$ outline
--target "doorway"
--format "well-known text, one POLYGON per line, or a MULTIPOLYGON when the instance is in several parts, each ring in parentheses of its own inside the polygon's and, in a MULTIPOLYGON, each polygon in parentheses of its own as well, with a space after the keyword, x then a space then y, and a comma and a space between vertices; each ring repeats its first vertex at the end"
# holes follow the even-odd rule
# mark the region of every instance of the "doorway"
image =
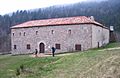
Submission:
POLYGON ((100 45, 98 41, 98 48, 100 48, 100 45))
POLYGON ((45 47, 44 43, 40 43, 39 46, 39 53, 44 53, 45 51, 45 47))

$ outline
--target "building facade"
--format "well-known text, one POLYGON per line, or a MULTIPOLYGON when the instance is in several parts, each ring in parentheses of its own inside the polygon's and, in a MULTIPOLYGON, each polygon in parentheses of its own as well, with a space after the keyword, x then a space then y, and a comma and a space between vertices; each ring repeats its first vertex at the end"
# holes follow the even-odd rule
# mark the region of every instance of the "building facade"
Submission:
POLYGON ((101 47, 101 46, 106 44, 109 43, 109 29, 106 28, 106 27, 99 23, 95 21, 90 18, 83 16, 79 16, 81 17, 76 17, 60 18, 43 20, 29 21, 22 24, 21 24, 11 27, 11 41, 12 47, 11 45, 12 53, 13 54, 25 54, 32 53, 36 50, 34 49, 38 49, 39 53, 51 53, 51 47, 55 47, 56 49, 56 53, 67 52, 82 51, 87 50, 91 48, 101 47))

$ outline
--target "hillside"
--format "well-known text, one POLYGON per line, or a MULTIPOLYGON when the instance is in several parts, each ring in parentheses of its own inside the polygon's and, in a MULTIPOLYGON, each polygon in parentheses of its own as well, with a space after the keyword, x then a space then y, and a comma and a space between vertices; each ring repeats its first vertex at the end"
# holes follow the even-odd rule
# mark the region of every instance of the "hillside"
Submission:
POLYGON ((37 58, 30 57, 27 55, 16 56, 4 55, 0 55, 0 78, 120 78, 120 43, 112 43, 105 47, 100 49, 95 49, 87 51, 81 52, 72 53, 68 55, 69 54, 67 54, 63 56, 62 54, 58 55, 57 54, 54 58, 50 56, 49 57, 37 58))
POLYGON ((13 12, 13 13, 9 15, 5 15, 1 16, 0 14, 0 52, 5 51, 10 51, 10 27, 14 25, 18 24, 31 20, 45 19, 52 18, 68 17, 77 16, 94 16, 96 20, 97 21, 103 24, 108 27, 112 25, 113 26, 115 27, 115 31, 119 32, 120 30, 120 21, 119 23, 120 17, 120 0, 107 0, 109 1, 97 2, 99 3, 95 2, 81 3, 72 4, 63 6, 53 6, 46 8, 42 8, 33 10, 25 11, 27 10, 22 11, 21 9, 21 11, 13 12))

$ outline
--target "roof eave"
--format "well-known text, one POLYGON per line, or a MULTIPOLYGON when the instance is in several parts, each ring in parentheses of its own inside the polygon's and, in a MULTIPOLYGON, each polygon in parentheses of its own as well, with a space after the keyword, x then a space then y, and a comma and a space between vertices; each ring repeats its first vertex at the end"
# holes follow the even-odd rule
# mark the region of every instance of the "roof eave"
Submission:
POLYGON ((40 25, 36 26, 30 26, 18 27, 11 27, 9 28, 14 29, 25 28, 38 27, 51 26, 55 26, 68 25, 72 25, 85 24, 92 24, 103 27, 103 25, 101 25, 93 23, 75 23, 71 24, 60 24, 48 25, 44 25, 38 26, 40 25))

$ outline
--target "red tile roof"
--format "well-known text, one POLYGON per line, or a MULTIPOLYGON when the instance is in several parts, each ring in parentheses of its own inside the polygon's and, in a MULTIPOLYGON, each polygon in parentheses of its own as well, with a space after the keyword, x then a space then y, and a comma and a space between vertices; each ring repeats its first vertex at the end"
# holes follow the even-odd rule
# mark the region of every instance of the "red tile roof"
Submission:
POLYGON ((80 24, 94 24, 99 26, 103 26, 103 25, 93 20, 88 17, 82 16, 77 16, 79 17, 74 17, 60 18, 49 19, 41 20, 35 20, 26 22, 12 27, 10 28, 20 28, 33 27, 40 26, 38 27, 43 26, 50 26, 63 25, 67 25, 80 24))

